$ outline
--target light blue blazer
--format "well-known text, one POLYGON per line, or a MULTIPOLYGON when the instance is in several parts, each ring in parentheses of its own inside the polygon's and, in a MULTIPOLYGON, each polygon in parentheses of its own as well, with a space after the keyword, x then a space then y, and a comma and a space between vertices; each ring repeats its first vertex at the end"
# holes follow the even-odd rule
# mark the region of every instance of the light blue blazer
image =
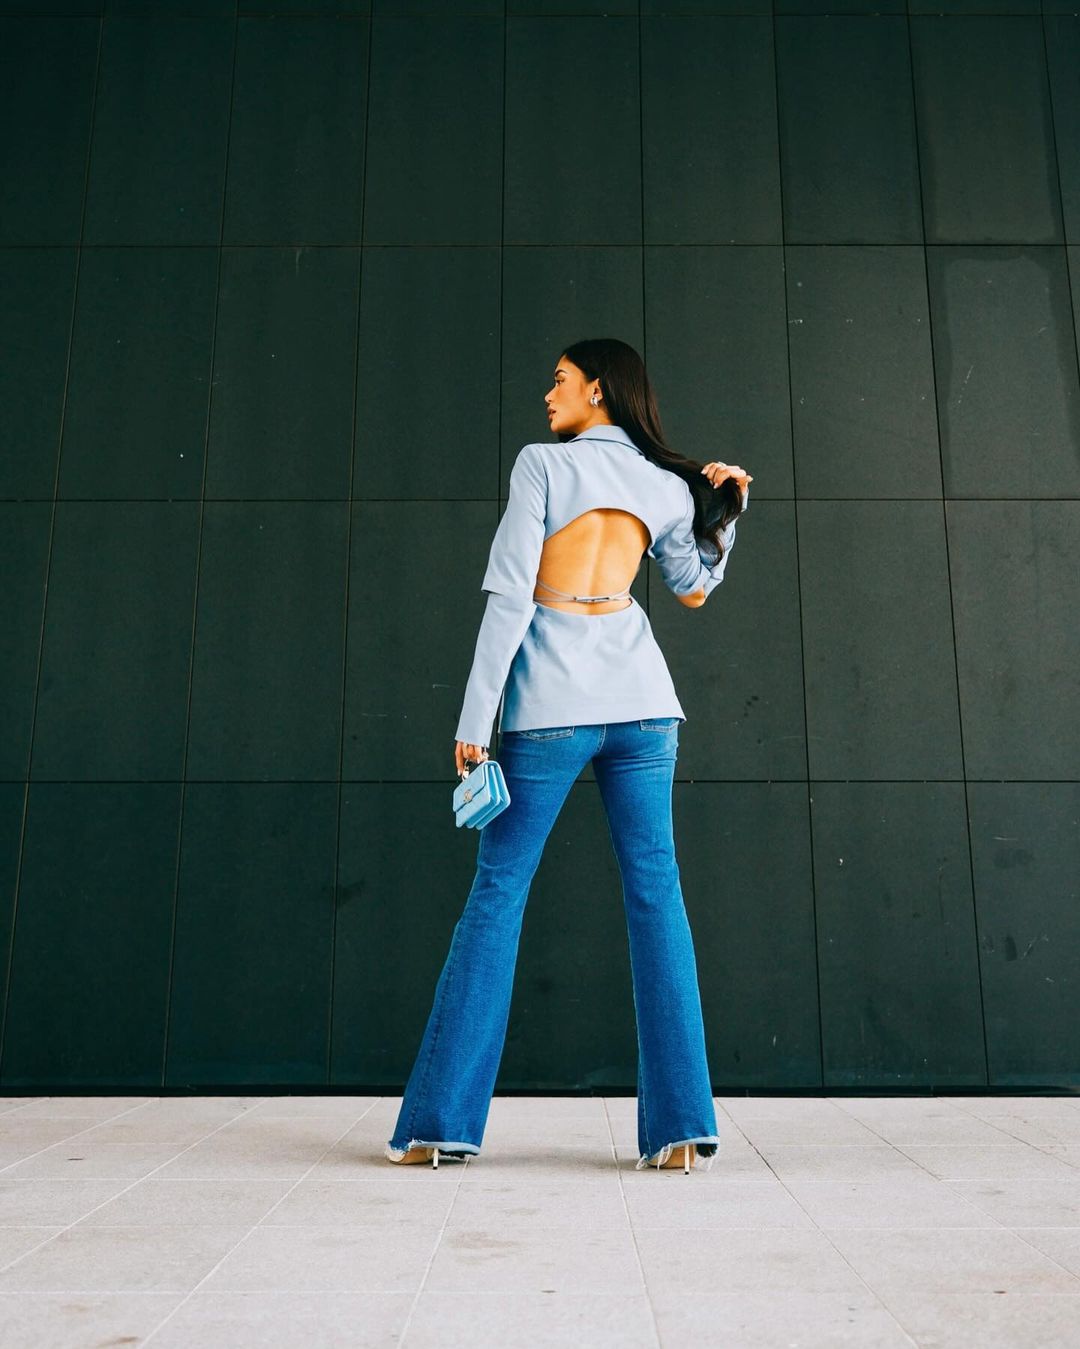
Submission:
POLYGON ((679 596, 703 590, 707 596, 722 581, 735 539, 735 520, 724 531, 725 552, 717 564, 711 543, 699 548, 693 533, 694 496, 684 479, 652 462, 620 426, 598 425, 565 442, 525 444, 511 471, 508 501, 493 540, 481 588, 488 596, 454 739, 490 748, 495 713, 502 698, 502 731, 670 716, 686 719, 646 613, 631 595, 631 606, 606 613, 570 612, 532 599, 544 539, 590 509, 605 507, 629 511, 644 521, 652 540, 646 552, 657 562, 666 585, 679 596))

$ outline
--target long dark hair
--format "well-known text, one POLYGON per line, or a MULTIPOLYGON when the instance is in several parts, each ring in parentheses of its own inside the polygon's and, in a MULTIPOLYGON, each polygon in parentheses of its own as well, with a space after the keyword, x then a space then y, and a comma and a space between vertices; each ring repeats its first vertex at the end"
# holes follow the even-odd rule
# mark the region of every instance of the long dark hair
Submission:
MULTIPOLYGON (((716 553, 716 563, 722 558, 724 550, 720 535, 725 526, 740 514, 742 501, 738 482, 728 477, 717 490, 701 472, 705 463, 685 456, 669 446, 663 432, 654 392, 641 356, 632 346, 617 338, 584 339, 564 348, 562 354, 583 372, 587 380, 599 379, 604 403, 610 421, 624 429, 638 447, 657 465, 682 477, 690 488, 695 503, 693 529, 696 540, 700 543, 708 539, 716 553)), ((572 438, 573 432, 558 435, 564 441, 572 438)))

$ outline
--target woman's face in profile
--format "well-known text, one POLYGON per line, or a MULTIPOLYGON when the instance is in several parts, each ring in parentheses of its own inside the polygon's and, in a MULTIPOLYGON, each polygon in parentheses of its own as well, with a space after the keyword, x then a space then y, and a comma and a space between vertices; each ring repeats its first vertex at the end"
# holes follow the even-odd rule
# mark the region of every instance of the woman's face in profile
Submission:
POLYGON ((554 373, 554 383, 545 396, 550 428, 553 433, 575 435, 597 410, 589 403, 586 380, 583 371, 564 356, 560 358, 554 373))

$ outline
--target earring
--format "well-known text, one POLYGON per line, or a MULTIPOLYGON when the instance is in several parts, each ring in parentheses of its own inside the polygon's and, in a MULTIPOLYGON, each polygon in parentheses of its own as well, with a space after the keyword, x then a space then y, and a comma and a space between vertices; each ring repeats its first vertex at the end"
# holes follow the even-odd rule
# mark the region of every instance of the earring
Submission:
POLYGON ((590 399, 590 403, 594 406, 597 406, 599 400, 595 392, 590 399))

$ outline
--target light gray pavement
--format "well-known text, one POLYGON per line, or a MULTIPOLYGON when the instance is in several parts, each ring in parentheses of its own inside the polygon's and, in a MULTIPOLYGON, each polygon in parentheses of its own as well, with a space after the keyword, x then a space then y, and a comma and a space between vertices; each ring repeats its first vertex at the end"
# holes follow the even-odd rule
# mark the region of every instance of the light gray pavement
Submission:
POLYGON ((397 1097, 202 1097, 10 1098, 0 1101, 0 1347, 7 1349, 71 1349, 120 1343, 166 1349, 318 1349, 322 1346, 493 1349, 558 1345, 678 1349, 684 1346, 890 1349, 915 1345, 947 1349, 1080 1346, 1080 1097, 718 1097, 720 1150, 711 1170, 638 1170, 634 1098, 495 1097, 480 1156, 467 1161, 396 1168, 381 1156, 401 1102, 397 1097))

